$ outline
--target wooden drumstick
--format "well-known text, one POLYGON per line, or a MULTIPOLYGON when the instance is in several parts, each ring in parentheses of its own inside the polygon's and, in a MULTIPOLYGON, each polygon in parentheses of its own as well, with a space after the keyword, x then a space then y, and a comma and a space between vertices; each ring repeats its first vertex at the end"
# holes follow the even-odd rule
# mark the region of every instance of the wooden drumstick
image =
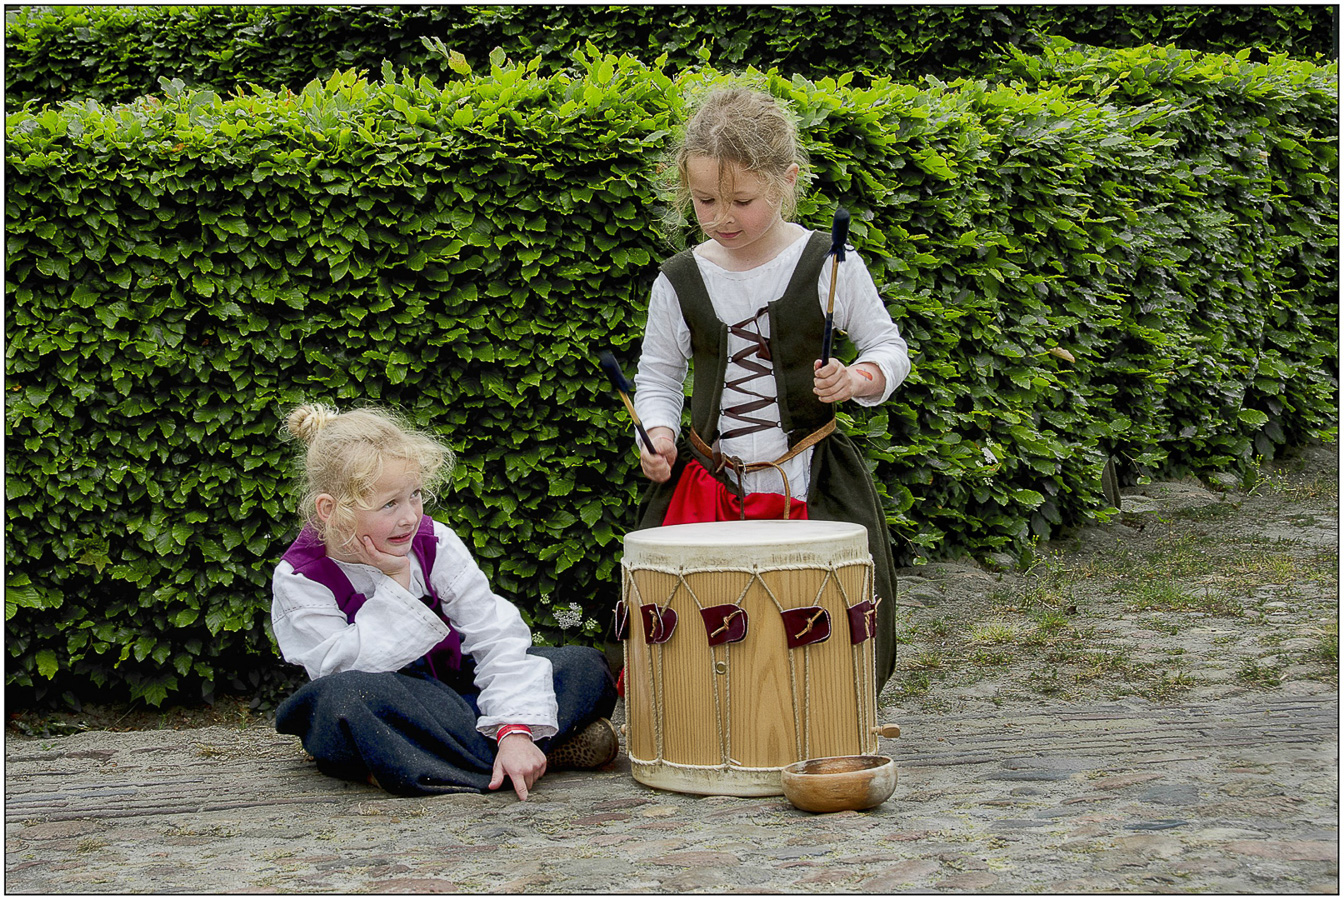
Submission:
POLYGON ((599 362, 624 404, 630 416, 643 443, 651 454, 657 455, 650 438, 640 420, 627 393, 633 387, 626 379, 617 361, 612 353, 604 350, 599 356, 599 362))
POLYGON ((832 244, 828 254, 833 257, 831 278, 823 339, 823 348, 821 360, 823 366, 829 362, 832 344, 834 315, 833 311, 839 263, 845 259, 845 245, 848 234, 851 216, 847 209, 842 206, 838 206, 833 218, 832 233, 832 244))
POLYGON ((885 724, 871 727, 869 732, 875 735, 886 738, 899 738, 901 733, 900 726, 893 724, 885 724))

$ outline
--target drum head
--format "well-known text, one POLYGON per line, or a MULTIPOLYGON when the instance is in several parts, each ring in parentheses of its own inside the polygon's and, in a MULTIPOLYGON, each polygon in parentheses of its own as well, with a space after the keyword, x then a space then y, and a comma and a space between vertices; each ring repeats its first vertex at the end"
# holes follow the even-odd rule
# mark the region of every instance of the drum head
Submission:
POLYGON ((639 530, 627 534, 624 540, 625 564, 719 566, 737 566, 745 562, 763 567, 794 565, 820 561, 826 563, 866 559, 868 555, 867 532, 863 525, 852 523, 815 520, 747 520, 742 521, 686 524, 639 530))

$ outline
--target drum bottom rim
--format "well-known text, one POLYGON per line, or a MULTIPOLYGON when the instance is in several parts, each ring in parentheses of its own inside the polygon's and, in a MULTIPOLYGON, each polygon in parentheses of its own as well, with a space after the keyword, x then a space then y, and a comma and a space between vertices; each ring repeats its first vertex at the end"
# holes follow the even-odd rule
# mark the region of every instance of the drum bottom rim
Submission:
POLYGON ((723 765, 705 766, 640 760, 630 757, 631 773, 635 780, 649 787, 681 793, 709 796, 731 796, 748 797, 783 796, 782 775, 783 766, 754 769, 746 769, 723 765))

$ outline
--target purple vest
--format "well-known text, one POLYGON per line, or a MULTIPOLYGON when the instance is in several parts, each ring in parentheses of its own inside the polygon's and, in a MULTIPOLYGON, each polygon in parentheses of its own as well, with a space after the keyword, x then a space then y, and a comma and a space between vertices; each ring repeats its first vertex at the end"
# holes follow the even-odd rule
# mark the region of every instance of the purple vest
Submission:
MULTIPOLYGON (((310 524, 305 524, 300 534, 282 557, 297 573, 326 587, 334 593, 337 604, 349 622, 353 622, 356 614, 368 598, 355 591, 349 579, 337 563, 327 556, 324 544, 310 524)), ((431 672, 438 678, 440 673, 460 671, 462 657, 460 636, 445 615, 429 574, 434 566, 437 543, 434 533, 433 520, 428 516, 423 516, 412 542, 412 549, 420 562, 430 596, 424 599, 449 628, 449 634, 425 655, 431 672)))

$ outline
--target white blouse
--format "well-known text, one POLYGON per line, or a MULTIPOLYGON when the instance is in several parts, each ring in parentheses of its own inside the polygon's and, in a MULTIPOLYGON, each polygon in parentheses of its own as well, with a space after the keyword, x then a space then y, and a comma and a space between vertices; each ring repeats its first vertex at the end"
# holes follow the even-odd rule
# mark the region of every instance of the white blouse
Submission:
MULTIPOLYGON (((450 629, 420 598, 429 594, 418 558, 412 553, 410 590, 373 566, 336 561, 357 591, 368 597, 350 622, 327 587, 296 573, 288 562, 281 561, 273 576, 272 626, 284 660, 304 666, 312 679, 343 671, 393 672, 420 658, 448 635, 450 629)), ((515 606, 491 590, 485 576, 455 532, 435 520, 433 528, 438 544, 430 576, 445 613, 461 636, 461 653, 473 656, 480 714, 476 729, 491 739, 504 724, 526 724, 537 740, 557 733, 558 711, 550 660, 527 654, 532 637, 515 606)))
MULTIPOLYGON (((646 331, 635 380, 634 405, 645 427, 665 426, 679 433, 685 394, 684 389, 691 353, 691 335, 670 280, 660 272, 652 288, 646 331)), ((881 396, 855 397, 854 401, 866 407, 883 403, 911 371, 907 345, 883 304, 867 268, 857 253, 848 250, 839 266, 834 311, 834 328, 845 332, 860 352, 855 361, 875 364, 882 372, 887 383, 881 396)), ((749 271, 729 271, 695 253, 695 258, 718 319, 728 324, 741 322, 783 295, 812 232, 795 225, 799 237, 775 258, 749 271)), ((775 422, 775 428, 720 441, 722 452, 749 462, 772 461, 788 451, 777 401, 750 415, 775 422)), ((805 501, 810 483, 811 449, 783 465, 793 498, 805 501)), ((778 472, 769 468, 745 475, 744 491, 783 493, 784 484, 778 472)), ((729 332, 726 383, 750 374, 730 358, 751 343, 729 332)), ((825 313, 833 267, 828 257, 817 282, 819 307, 825 313)), ((745 385, 758 393, 777 398, 779 389, 772 373, 745 385)), ((726 385, 721 398, 721 410, 755 399, 726 385)), ((769 319, 764 315, 758 322, 761 334, 769 339, 769 319)), ((731 429, 731 419, 720 421, 720 431, 731 429)), ((752 358, 753 362, 773 367, 771 362, 752 358)), ((815 359, 820 359, 822 347, 818 346, 815 359)))

